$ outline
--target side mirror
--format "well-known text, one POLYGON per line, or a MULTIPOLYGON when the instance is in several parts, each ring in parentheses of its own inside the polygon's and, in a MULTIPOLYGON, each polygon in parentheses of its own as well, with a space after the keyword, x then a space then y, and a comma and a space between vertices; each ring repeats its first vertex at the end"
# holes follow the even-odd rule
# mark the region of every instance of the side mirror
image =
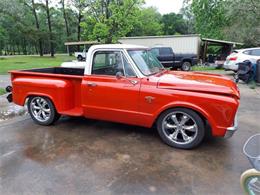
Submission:
POLYGON ((123 78, 123 73, 122 72, 118 72, 116 73, 116 77, 119 81, 119 79, 123 78))

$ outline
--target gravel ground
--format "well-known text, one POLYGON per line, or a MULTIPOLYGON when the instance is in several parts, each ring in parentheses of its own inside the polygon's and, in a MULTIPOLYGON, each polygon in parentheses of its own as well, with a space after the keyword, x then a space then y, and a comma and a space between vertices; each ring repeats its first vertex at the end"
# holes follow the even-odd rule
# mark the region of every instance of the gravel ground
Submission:
POLYGON ((3 121, 13 118, 17 116, 22 116, 28 113, 26 107, 22 107, 14 104, 15 103, 9 103, 6 98, 7 95, 3 95, 1 96, 0 97, 0 122, 3 121))

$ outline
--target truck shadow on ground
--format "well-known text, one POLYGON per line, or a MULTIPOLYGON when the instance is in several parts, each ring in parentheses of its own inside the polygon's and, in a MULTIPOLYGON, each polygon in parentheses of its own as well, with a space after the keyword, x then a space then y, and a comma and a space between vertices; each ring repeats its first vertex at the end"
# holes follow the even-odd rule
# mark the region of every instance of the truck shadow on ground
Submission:
POLYGON ((199 152, 207 154, 213 151, 216 152, 221 150, 222 154, 226 152, 229 153, 228 141, 221 138, 211 138, 205 139, 203 143, 198 147, 192 150, 182 150, 173 148, 164 144, 161 140, 155 128, 146 128, 116 123, 87 119, 83 118, 63 117, 53 126, 45 127, 34 124, 33 132, 29 132, 21 135, 24 143, 28 146, 25 151, 25 155, 30 158, 38 161, 42 161, 42 163, 47 163, 60 157, 66 157, 74 153, 79 154, 86 154, 88 153, 95 156, 95 158, 113 154, 118 152, 125 153, 131 153, 136 156, 136 153, 154 151, 161 153, 169 152, 172 153, 188 153, 199 152), (29 133, 32 136, 28 136, 29 133))
MULTIPOLYGON (((212 139, 208 141, 204 141, 199 147, 193 150, 182 150, 173 148, 166 145, 161 141, 155 129, 151 129, 115 123, 79 118, 62 117, 55 125, 47 127, 34 124, 30 118, 19 124, 19 129, 12 134, 8 144, 6 150, 16 149, 14 154, 2 160, 1 177, 4 178, 3 185, 7 184, 8 178, 12 178, 12 184, 15 185, 23 181, 25 188, 31 185, 33 181, 31 177, 36 178, 37 186, 48 187, 54 194, 58 192, 74 192, 114 194, 121 194, 128 191, 131 194, 135 193, 149 194, 152 192, 156 192, 160 194, 181 193, 193 192, 199 194, 204 193, 209 194, 213 191, 219 191, 218 186, 222 185, 221 191, 225 192, 225 187, 229 189, 230 185, 223 186, 223 184, 236 180, 244 167, 233 163, 235 156, 240 152, 229 140, 217 139, 212 139), (215 182, 208 183, 212 178, 217 178, 215 182)), ((238 184, 234 182, 235 189, 239 189, 238 184)))

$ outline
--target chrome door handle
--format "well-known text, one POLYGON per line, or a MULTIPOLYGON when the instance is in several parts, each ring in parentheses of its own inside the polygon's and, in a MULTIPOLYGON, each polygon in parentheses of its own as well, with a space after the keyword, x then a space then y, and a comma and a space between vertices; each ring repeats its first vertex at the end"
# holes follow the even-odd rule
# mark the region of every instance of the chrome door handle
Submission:
POLYGON ((138 84, 138 81, 134 80, 130 80, 130 82, 134 85, 138 84))
POLYGON ((98 85, 95 83, 88 83, 86 84, 90 87, 96 87, 98 85))

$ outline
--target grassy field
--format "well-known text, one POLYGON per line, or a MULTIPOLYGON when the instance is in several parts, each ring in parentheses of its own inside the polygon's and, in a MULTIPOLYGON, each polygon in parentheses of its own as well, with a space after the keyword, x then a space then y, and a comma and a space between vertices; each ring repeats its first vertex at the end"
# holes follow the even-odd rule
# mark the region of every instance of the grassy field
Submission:
POLYGON ((25 56, 5 57, 1 57, 0 55, 0 74, 5 74, 10 70, 28 69, 33 68, 42 68, 56 66, 61 66, 59 65, 63 62, 74 60, 75 60, 75 57, 74 56, 62 55, 57 55, 53 58, 48 56, 41 57, 37 56, 25 56))
POLYGON ((0 95, 2 95, 6 93, 5 89, 4 88, 0 88, 0 95))
POLYGON ((216 69, 215 67, 207 66, 193 66, 192 69, 194 71, 206 71, 219 70, 223 70, 221 69, 216 69))

